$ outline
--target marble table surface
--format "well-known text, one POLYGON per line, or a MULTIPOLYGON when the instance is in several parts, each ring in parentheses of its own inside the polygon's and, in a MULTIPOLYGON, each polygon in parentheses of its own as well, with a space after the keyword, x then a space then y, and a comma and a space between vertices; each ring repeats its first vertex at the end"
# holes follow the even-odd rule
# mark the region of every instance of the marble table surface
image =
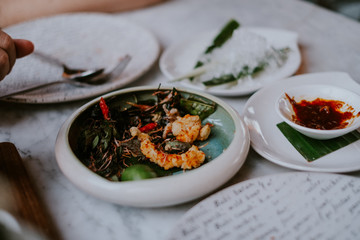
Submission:
MULTIPOLYGON (((202 199, 176 206, 161 208, 134 208, 112 204, 93 197, 77 189, 60 171, 54 156, 54 145, 59 128, 72 112, 89 100, 76 101, 78 102, 42 105, 20 104, 0 102, 0 142, 11 142, 16 145, 25 164, 36 183, 64 239, 135 239, 166 239, 167 234, 173 229, 181 216, 202 199)), ((159 41, 163 50, 179 39, 186 38, 202 30, 218 28, 231 17, 239 19, 244 26, 255 26, 281 28, 297 32, 303 61, 297 74, 330 71, 345 71, 355 80, 360 82, 360 44, 360 24, 341 15, 325 10, 306 2, 294 0, 190 0, 170 0, 162 4, 139 10, 124 13, 114 14, 141 25, 152 31, 159 41)), ((251 149, 243 167, 224 187, 252 178, 274 174, 294 171, 272 164, 251 149)), ((156 86, 165 80, 157 63, 151 70, 130 86, 151 85, 156 86)), ((241 114, 248 97, 222 98, 241 114)), ((360 171, 345 174, 360 177, 360 171)))

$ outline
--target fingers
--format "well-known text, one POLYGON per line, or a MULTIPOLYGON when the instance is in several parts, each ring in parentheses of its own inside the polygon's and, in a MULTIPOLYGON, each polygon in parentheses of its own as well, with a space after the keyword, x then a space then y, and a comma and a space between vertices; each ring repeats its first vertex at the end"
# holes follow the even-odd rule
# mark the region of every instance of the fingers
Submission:
POLYGON ((16 51, 16 58, 21 58, 30 54, 34 51, 34 46, 32 42, 24 39, 15 39, 13 40, 15 45, 16 51))
POLYGON ((1 31, 0 32, 0 79, 3 79, 11 70, 11 69, 15 62, 16 58, 16 50, 15 45, 11 37, 5 33, 1 31))
POLYGON ((34 48, 34 47, 33 43, 27 40, 21 39, 12 39, 9 35, 4 32, 0 30, 0 80, 2 80, 11 70, 14 64, 15 64, 16 58, 20 58, 25 56, 33 52, 34 48))
POLYGON ((10 65, 8 55, 6 51, 1 48, 0 49, 0 80, 1 80, 7 75, 10 70, 10 65))

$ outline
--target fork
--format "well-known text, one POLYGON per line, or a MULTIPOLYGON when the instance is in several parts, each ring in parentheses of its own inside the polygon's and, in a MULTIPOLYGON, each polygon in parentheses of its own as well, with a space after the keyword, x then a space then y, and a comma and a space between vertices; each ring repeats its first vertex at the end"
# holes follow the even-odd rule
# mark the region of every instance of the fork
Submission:
POLYGON ((63 69, 62 77, 65 79, 66 78, 85 78, 93 76, 95 76, 101 73, 105 70, 104 68, 96 69, 87 69, 89 70, 81 69, 71 68, 67 65, 59 60, 53 57, 42 52, 36 51, 35 51, 31 54, 37 57, 41 58, 52 64, 62 67, 63 69))
POLYGON ((118 63, 112 69, 108 71, 104 71, 100 73, 94 72, 96 74, 91 74, 86 77, 76 78, 64 78, 60 80, 55 81, 31 86, 27 86, 21 89, 17 89, 11 92, 8 92, 2 95, 0 95, 0 99, 7 98, 15 95, 22 94, 29 92, 47 87, 54 85, 61 84, 71 84, 80 87, 85 87, 103 84, 110 79, 121 74, 129 63, 132 58, 128 55, 123 56, 125 57, 120 58, 118 63))

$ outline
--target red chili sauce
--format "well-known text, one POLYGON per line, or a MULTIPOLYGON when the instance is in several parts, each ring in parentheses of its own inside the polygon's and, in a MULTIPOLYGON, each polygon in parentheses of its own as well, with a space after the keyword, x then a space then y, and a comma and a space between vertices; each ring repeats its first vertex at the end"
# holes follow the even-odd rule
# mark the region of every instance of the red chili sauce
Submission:
POLYGON ((325 130, 340 129, 344 128, 350 123, 347 121, 355 117, 360 116, 360 112, 355 115, 353 114, 354 110, 351 106, 344 113, 340 110, 345 103, 341 101, 333 100, 329 100, 318 98, 312 101, 301 100, 300 102, 296 102, 294 98, 290 98, 285 92, 285 94, 292 106, 295 113, 292 117, 293 121, 298 124, 309 128, 325 130))

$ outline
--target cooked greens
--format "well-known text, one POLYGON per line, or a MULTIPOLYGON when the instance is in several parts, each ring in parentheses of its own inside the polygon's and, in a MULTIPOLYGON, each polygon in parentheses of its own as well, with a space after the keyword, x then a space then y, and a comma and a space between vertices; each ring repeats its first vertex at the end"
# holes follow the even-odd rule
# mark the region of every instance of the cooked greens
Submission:
POLYGON ((138 166, 127 171, 125 179, 144 177, 143 178, 158 176, 158 177, 170 175, 175 172, 184 170, 177 167, 167 170, 148 160, 142 152, 140 148, 140 140, 132 135, 131 128, 135 127, 149 136, 154 144, 165 153, 178 154, 186 152, 191 146, 191 144, 177 141, 175 137, 170 132, 165 139, 163 133, 165 128, 171 119, 169 112, 176 108, 178 116, 183 116, 187 114, 193 115, 197 115, 203 120, 216 111, 216 105, 212 102, 208 102, 192 96, 184 97, 176 89, 168 90, 161 90, 159 89, 147 98, 135 95, 132 98, 128 97, 124 100, 117 97, 106 99, 108 100, 101 99, 99 104, 94 105, 84 113, 82 119, 85 123, 81 129, 77 143, 76 153, 79 158, 90 170, 112 181, 120 181, 125 170, 131 166, 138 166), (147 173, 143 173, 147 169, 152 169, 147 173))

